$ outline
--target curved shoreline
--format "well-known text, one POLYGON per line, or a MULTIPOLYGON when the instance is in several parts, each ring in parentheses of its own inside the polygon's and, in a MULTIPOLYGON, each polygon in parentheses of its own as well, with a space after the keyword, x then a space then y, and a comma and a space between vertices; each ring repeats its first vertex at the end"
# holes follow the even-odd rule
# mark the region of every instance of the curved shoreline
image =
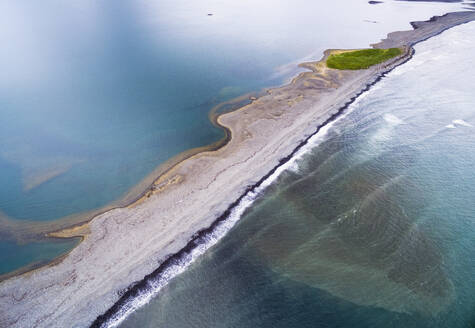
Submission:
MULTIPOLYGON (((0 282, 13 277, 30 273, 41 268, 57 265, 86 238, 89 233, 89 223, 97 217, 111 210, 136 206, 147 199, 156 192, 157 188, 161 184, 163 179, 174 167, 196 155, 203 153, 216 151, 225 146, 232 138, 231 132, 229 128, 220 124, 218 120, 220 116, 237 110, 248 105, 270 90, 279 86, 265 88, 258 92, 251 92, 218 104, 209 110, 208 117, 211 123, 223 131, 224 137, 210 144, 185 150, 172 157, 160 164, 150 173, 120 198, 100 208, 67 216, 53 221, 39 222, 32 221, 12 222, 18 226, 5 233, 13 235, 13 240, 30 241, 47 241, 53 239, 67 239, 80 238, 78 244, 63 254, 53 259, 39 263, 33 263, 4 274, 0 274, 0 282), (221 110, 225 106, 230 106, 230 109, 221 110), (17 237, 21 234, 21 238, 17 237)), ((14 220, 0 213, 0 226, 8 226, 10 222, 14 220)))
MULTIPOLYGON (((351 74, 343 72, 329 72, 329 75, 322 74, 318 71, 319 67, 318 66, 321 62, 303 64, 302 66, 308 68, 312 70, 312 72, 306 72, 299 74, 299 76, 292 81, 292 84, 300 83, 300 86, 309 93, 317 90, 316 94, 309 94, 310 100, 306 101, 306 98, 299 106, 300 98, 299 92, 303 91, 297 88, 292 89, 292 85, 280 88, 275 91, 276 95, 270 95, 268 106, 269 112, 265 112, 263 108, 265 107, 259 107, 263 101, 260 100, 255 102, 258 103, 253 110, 254 110, 253 115, 262 115, 257 117, 260 121, 260 125, 254 124, 255 129, 250 131, 255 132, 263 133, 261 139, 265 141, 269 138, 274 138, 267 133, 264 128, 268 127, 273 126, 274 122, 270 123, 267 121, 273 121, 278 122, 274 124, 280 124, 280 126, 287 127, 287 122, 280 118, 287 115, 291 115, 291 119, 295 120, 290 124, 294 129, 294 133, 296 128, 301 133, 299 138, 292 135, 293 139, 289 141, 287 140, 281 140, 281 144, 272 139, 275 144, 273 150, 269 150, 265 142, 261 144, 263 148, 256 150, 260 153, 255 153, 250 155, 252 156, 247 159, 249 160, 260 155, 268 159, 268 166, 270 166, 271 170, 265 170, 266 167, 261 167, 259 172, 253 172, 260 175, 264 177, 256 181, 251 177, 248 185, 243 188, 242 186, 237 186, 233 189, 227 190, 228 194, 239 196, 232 199, 239 199, 236 201, 232 202, 225 207, 221 204, 215 204, 215 207, 211 207, 211 211, 206 212, 208 217, 212 216, 216 213, 221 213, 217 217, 219 218, 212 221, 208 218, 207 221, 203 218, 201 222, 191 222, 192 227, 188 226, 188 231, 185 226, 181 230, 181 232, 177 232, 176 236, 182 238, 181 240, 173 239, 160 250, 156 255, 163 255, 158 257, 163 259, 158 269, 156 269, 156 264, 154 260, 155 265, 148 260, 145 260, 146 266, 139 268, 131 269, 133 274, 129 275, 125 275, 131 280, 134 281, 138 281, 141 279, 135 279, 133 278, 142 275, 141 272, 145 272, 150 268, 154 269, 147 272, 153 272, 159 274, 158 270, 161 268, 163 269, 165 264, 172 262, 175 255, 169 256, 164 255, 167 254, 177 254, 181 251, 188 247, 192 247, 195 240, 200 237, 200 234, 204 234, 211 231, 218 223, 226 219, 230 212, 248 192, 254 190, 258 186, 268 177, 279 167, 286 162, 291 159, 294 154, 307 142, 309 138, 320 130, 324 126, 336 118, 362 93, 366 91, 373 85, 383 77, 387 72, 391 70, 395 67, 400 65, 411 58, 413 49, 410 46, 411 46, 428 38, 441 33, 444 30, 449 28, 475 19, 475 13, 471 12, 470 13, 460 14, 451 14, 451 16, 446 15, 439 17, 433 21, 429 21, 429 23, 419 25, 418 29, 421 26, 429 26, 429 31, 425 31, 426 34, 422 33, 422 35, 425 39, 421 38, 421 30, 410 31, 406 32, 396 32, 398 37, 400 36, 400 33, 409 33, 409 35, 415 39, 411 39, 407 40, 408 36, 406 34, 405 44, 399 44, 399 46, 407 44, 410 45, 406 50, 406 52, 404 56, 396 58, 395 60, 390 62, 383 65, 378 65, 372 69, 361 71, 355 74, 351 74), (282 153, 281 150, 285 150, 288 149, 287 153, 291 154, 281 159, 275 158, 276 154, 282 153), (434 24, 440 24, 440 20, 448 20, 448 22, 443 23, 442 26, 436 26, 436 31, 430 31, 430 27, 434 24), (312 112, 308 107, 305 111, 306 106, 316 106, 315 104, 320 105, 321 112, 314 108, 312 109, 318 113, 312 112), (189 230, 195 228, 197 229, 193 231, 199 231, 199 233, 192 233, 191 240, 185 236, 189 230), (317 83, 309 86, 313 89, 305 89, 305 82, 310 82, 317 83), (289 107, 293 107, 291 111, 287 110, 282 111, 278 111, 278 109, 287 108, 287 104, 289 107), (335 88, 331 83, 339 83, 339 85, 335 88), (199 226, 195 227, 195 223, 199 223, 200 230, 196 228, 199 226), (299 117, 301 113, 305 113, 306 117, 299 117), (289 101, 296 101, 296 104, 291 105, 289 101), (297 114, 288 114, 292 111, 297 111, 297 114), (290 95, 291 96, 297 96, 296 98, 286 97, 290 95), (291 147, 294 144, 291 142, 297 143, 297 146, 291 147), (261 155, 264 151, 265 149, 268 153, 261 155), (264 111, 255 112, 260 108, 264 111), (310 119, 311 117, 311 122, 306 121, 306 118, 310 119), (179 247, 181 242, 185 247, 179 247), (288 92, 288 93, 283 92, 279 93, 279 92, 284 90, 288 92), (315 133, 315 126, 317 126, 317 130, 315 133), (330 116, 325 119, 325 115, 330 116), (284 141, 288 142, 285 146, 284 141), (340 88, 338 93, 336 90, 340 88), (296 93, 292 93, 293 91, 297 91, 296 93), (336 104, 336 112, 334 107, 336 104), (315 115, 319 115, 319 117, 315 117, 315 115), (272 162, 269 158, 273 158, 272 162), (315 125, 312 123, 319 123, 315 125), (443 17, 449 17, 446 19, 443 17), (328 92, 331 95, 327 95, 328 92), (316 95, 319 98, 315 98, 316 95), (278 97, 284 97, 281 99, 278 97), (284 102, 280 102, 282 99, 284 102), (323 82, 320 80, 325 80, 323 82), (304 140, 302 143, 302 138, 304 140), (356 92, 353 90, 356 89, 356 92), (413 41, 411 44, 411 40, 413 41), (327 78, 326 80, 323 78, 327 78), (303 138, 301 137, 303 134, 303 138), (169 245, 173 244, 173 246, 169 245), (175 252, 172 250, 176 250, 175 252), (352 84, 355 83, 355 85, 352 84), (320 97, 323 96, 323 98, 320 97), (262 174, 259 173, 262 172, 262 174)), ((23 310, 28 311, 29 308, 31 311, 31 305, 35 303, 33 298, 31 297, 35 294, 34 290, 29 292, 28 287, 33 289, 40 290, 42 286, 39 286, 35 283, 41 282, 41 285, 50 281, 55 281, 55 277, 58 278, 59 273, 57 273, 59 269, 54 267, 51 268, 38 270, 28 277, 32 279, 22 276, 14 279, 8 280, 0 284, 0 308, 7 306, 13 307, 14 306, 22 308, 23 303, 23 310), (16 289, 20 289, 20 293, 24 292, 23 296, 15 297, 15 286, 16 285, 16 289), (26 284, 30 286, 24 286, 18 287, 22 284, 26 284), (10 290, 11 294, 7 291, 10 290), (44 272, 48 271, 48 273, 44 272)), ((11 308, 10 310, 14 310, 15 314, 13 313, 8 313, 8 318, 0 318, 0 323, 5 322, 9 324, 17 326, 21 326, 22 324, 33 323, 42 326, 40 325, 57 326, 55 325, 61 326, 61 320, 57 321, 59 319, 65 320, 64 316, 68 316, 67 313, 72 314, 68 311, 75 311, 71 307, 78 303, 68 297, 64 298, 64 293, 67 293, 67 291, 56 291, 51 289, 47 291, 49 296, 57 295, 59 294, 63 295, 62 298, 61 304, 68 303, 67 301, 69 298, 69 304, 74 304, 64 308, 63 304, 61 309, 51 309, 47 310, 49 306, 43 307, 43 313, 36 313, 35 315, 31 315, 35 318, 24 318, 26 317, 20 313, 22 313, 21 309, 16 308, 16 309, 11 308), (44 313, 47 311, 54 311, 51 313, 44 313)), ((249 118, 247 123, 245 119, 243 123, 243 115, 250 114, 247 112, 242 113, 245 109, 249 109, 249 105, 230 113, 232 115, 223 115, 218 117, 218 121, 228 120, 220 123, 224 125, 229 127, 229 131, 233 134, 233 128, 236 133, 230 140, 227 146, 230 144, 237 149, 234 152, 236 158, 239 157, 239 152, 236 156, 236 152, 242 151, 240 152, 243 153, 242 148, 242 144, 246 143, 249 138, 253 139, 252 133, 250 137, 245 132, 250 132, 246 129, 252 129, 249 118), (241 145, 241 149, 237 147, 241 145)), ((128 221, 124 221, 124 219, 130 220, 132 215, 135 213, 122 213, 128 210, 123 208, 110 211, 106 213, 97 217, 91 223, 95 226, 91 227, 91 234, 95 234, 93 241, 88 240, 91 243, 98 242, 106 237, 114 233, 115 231, 109 232, 107 228, 118 228, 110 222, 104 222, 114 220, 115 222, 114 224, 118 225, 122 223, 127 225, 128 221), (96 237, 101 237, 96 235, 101 235, 101 232, 104 232, 104 237, 100 238, 95 238, 96 237), (102 219, 102 226, 97 221, 102 219), (102 227, 103 231, 99 231, 102 227)), ((196 166, 201 169, 205 168, 209 168, 212 163, 218 161, 218 158, 221 162, 226 158, 226 148, 229 154, 229 147, 223 147, 212 153, 211 152, 207 152, 194 155, 186 161, 180 163, 175 167, 168 172, 169 173, 164 174, 165 178, 163 180, 167 181, 166 177, 173 174, 177 173, 179 177, 185 170, 187 172, 187 176, 184 177, 185 180, 190 178, 194 178, 193 173, 194 172, 196 173, 196 168, 189 165, 186 169, 182 166, 186 166, 185 162, 190 162, 192 158, 197 162, 205 162, 203 163, 198 163, 196 166), (195 171, 193 171, 193 167, 195 169, 195 171)), ((96 291, 96 295, 98 292, 102 294, 96 299, 91 300, 93 293, 94 295, 94 290, 92 290, 92 295, 88 294, 89 298, 89 302, 96 302, 105 301, 100 305, 107 306, 112 302, 110 301, 117 301, 117 295, 114 297, 110 292, 116 290, 124 290, 121 286, 125 285, 123 283, 119 286, 113 287, 107 287, 112 290, 104 292, 105 291, 96 291), (102 293, 109 293, 108 295, 106 296, 102 293), (119 289, 116 288, 119 287, 119 289)), ((76 247, 67 258, 70 263, 64 263, 66 262, 61 263, 62 267, 69 265, 73 265, 71 263, 78 263, 86 259, 85 254, 79 254, 78 247, 76 247), (77 259, 79 262, 75 262, 77 259)), ((71 273, 67 267, 62 269, 67 269, 61 277, 70 282, 70 276, 76 274, 76 278, 73 279, 73 281, 63 287, 70 286, 72 285, 76 288, 83 287, 85 286, 77 283, 78 277, 77 278, 78 273, 76 272, 71 273)), ((209 180, 205 183, 206 187, 197 189, 197 193, 201 190, 206 190, 218 177, 220 174, 222 177, 224 171, 220 170, 217 175, 213 181, 209 182, 209 180)), ((152 210, 157 207, 154 207, 149 204, 154 201, 157 202, 159 198, 154 198, 153 200, 142 203, 144 204, 144 207, 147 203, 149 206, 144 211, 151 216, 152 212, 148 213, 147 210, 152 210)), ((385 46, 385 44, 393 42, 397 43, 398 39, 390 39, 393 34, 395 33, 391 33, 388 37, 388 39, 375 46, 385 46)), ((177 213, 183 213, 182 206, 174 205, 179 208, 175 208, 177 213)), ((96 255, 97 257, 99 250, 100 246, 95 246, 94 244, 89 246, 94 248, 93 249, 97 250, 96 255)), ((83 320, 95 320, 91 318, 91 314, 89 313, 89 318, 83 318, 83 320)), ((289 137, 289 135, 285 135, 282 131, 281 134, 282 138, 289 137)), ((230 171, 232 166, 236 165, 234 164, 224 169, 230 171)), ((233 178, 232 173, 227 173, 228 178, 233 178)), ((171 197, 168 201, 175 201, 178 199, 171 197)), ((129 288, 129 291, 125 293, 133 293, 133 288, 129 288)), ((86 247, 84 246, 85 242, 83 242, 81 247, 82 251, 86 247)), ((247 160, 243 161, 236 164, 246 164, 247 160)), ((176 186, 170 185, 171 189, 175 188, 176 191, 176 186)), ((87 301, 85 305, 82 301, 82 306, 89 305, 87 301)), ((180 180, 180 182, 178 182, 178 186, 183 185, 180 180)), ((136 214, 137 215, 141 214, 137 209, 136 214)), ((164 196, 168 196, 168 193, 163 193, 164 196)), ((161 202, 167 204, 167 200, 161 202)), ((177 175, 170 177, 171 180, 177 175)), ((134 264, 128 263, 129 267, 134 264)), ((96 312, 100 311, 100 309, 95 309, 96 312)), ((86 281, 82 281, 83 284, 88 282, 86 281)), ((239 170, 233 170, 239 173, 239 170)), ((274 131, 266 131, 271 133, 274 131)), ((161 192, 164 190, 160 190, 157 192, 161 192)), ((158 209, 164 209, 159 207, 158 205, 158 209)), ((126 258, 126 254, 122 258, 126 258)), ((288 127, 289 131, 292 128, 288 127)), ((219 165, 216 163, 215 167, 219 165)), ((42 295, 42 297, 48 297, 43 295, 42 295)), ((80 313, 84 311, 79 310, 80 313)), ((197 182, 198 185, 199 188, 199 183, 197 182)), ((144 280, 141 281, 145 283, 144 280)), ((325 53, 328 55, 328 52, 325 53)), ((144 230, 146 227, 143 227, 144 230)), ((81 322, 86 323, 85 321, 81 322)), ((168 203, 169 205, 172 203, 168 203)), ((89 257, 93 255, 89 255, 89 257)), ((126 284, 127 286, 130 284, 126 284)), ((51 305, 54 306, 54 304, 51 305)))
MULTIPOLYGON (((250 92, 220 103, 212 107, 208 113, 208 117, 212 125, 222 130, 224 135, 218 140, 210 144, 185 150, 173 156, 157 166, 156 168, 119 198, 99 208, 73 214, 50 221, 39 221, 17 220, 0 213, 0 231, 8 237, 4 239, 25 242, 47 241, 53 239, 63 239, 80 238, 80 243, 84 240, 89 232, 88 224, 97 217, 109 211, 120 208, 125 208, 136 205, 150 197, 161 182, 162 178, 177 165, 198 154, 217 150, 225 146, 231 139, 231 131, 225 126, 220 125, 218 120, 221 115, 234 111, 251 103, 270 90, 285 85, 286 83, 279 86, 267 87, 259 91, 250 92), (232 108, 222 110, 226 105, 232 108)), ((7 279, 34 271, 43 267, 52 266, 60 263, 77 245, 75 247, 51 260, 26 265, 8 273, 0 274, 0 282, 7 279)))
MULTIPOLYGON (((13 236, 8 240, 35 241, 47 241, 51 238, 81 238, 81 243, 88 234, 83 231, 88 231, 90 222, 105 213, 112 210, 134 206, 139 204, 155 193, 156 187, 163 183, 167 174, 182 162, 202 153, 217 151, 221 148, 226 146, 232 137, 231 132, 227 127, 220 124, 218 120, 220 116, 233 111, 238 111, 272 90, 284 87, 289 83, 285 81, 283 85, 265 88, 259 91, 250 92, 215 105, 209 112, 208 116, 212 124, 222 130, 224 134, 222 138, 210 144, 185 150, 177 154, 160 164, 156 168, 119 198, 99 208, 77 213, 51 221, 23 221, 19 222, 4 215, 0 211, 0 226, 6 235, 13 236), (220 108, 228 105, 234 108, 220 112, 220 108), (249 102, 243 105, 245 101, 249 102)), ((63 254, 49 261, 38 264, 30 264, 5 274, 0 274, 0 282, 13 277, 32 272, 43 267, 52 266, 60 263, 77 245, 63 254)), ((422 22, 409 22, 415 30, 425 24, 437 22, 434 18, 444 17, 449 14, 436 16, 422 22)), ((385 48, 391 47, 382 42, 370 46, 380 45, 385 48)), ((307 63, 300 63, 298 67, 305 68, 307 63)), ((422 42, 433 36, 432 35, 416 42, 422 42)), ((441 33, 454 25, 439 31, 441 33)), ((388 40, 391 34, 400 32, 393 32, 388 34, 388 40)), ((290 83, 300 75, 292 78, 290 83)), ((415 44, 408 43, 408 47, 415 44)))
MULTIPOLYGON (((137 205, 151 196, 163 177, 177 165, 186 160, 198 154, 205 152, 215 151, 225 146, 231 139, 231 131, 225 126, 220 125, 218 121, 219 116, 239 109, 246 100, 252 103, 256 95, 265 93, 265 91, 251 92, 218 104, 212 108, 208 114, 211 123, 222 130, 224 134, 222 138, 210 144, 185 150, 172 157, 160 164, 150 173, 128 191, 120 198, 100 208, 74 214, 51 221, 40 222, 30 221, 18 221, 0 213, 0 225, 7 235, 12 235, 12 240, 19 240, 23 242, 46 241, 53 239, 63 239, 80 238, 80 243, 84 240, 89 232, 88 224, 97 217, 109 211, 120 208, 125 208, 137 205), (220 111, 222 106, 230 106, 234 108, 220 111), (8 227, 14 225, 16 227, 8 227)), ((0 282, 7 279, 34 271, 43 267, 52 266, 60 263, 76 246, 63 254, 49 261, 40 263, 33 263, 4 274, 0 274, 0 282)))
MULTIPOLYGON (((194 249, 200 245, 200 241, 206 241, 207 237, 214 232, 217 226, 224 221, 229 218, 232 212, 242 201, 248 194, 254 192, 265 181, 275 173, 277 169, 292 160, 299 150, 309 143, 309 140, 317 135, 323 128, 337 119, 363 94, 368 91, 392 71, 412 59, 415 53, 414 45, 427 40, 453 27, 460 25, 465 23, 461 23, 443 29, 436 33, 425 38, 408 44, 407 53, 396 57, 405 57, 404 60, 392 66, 386 71, 382 72, 374 81, 368 84, 361 92, 354 96, 325 121, 315 128, 315 132, 307 137, 288 155, 279 160, 279 164, 274 167, 256 183, 247 187, 246 191, 237 199, 207 228, 199 230, 185 246, 179 252, 169 255, 154 271, 147 275, 140 281, 128 287, 126 291, 122 294, 118 301, 103 314, 97 317, 89 328, 111 327, 109 324, 111 318, 117 315, 122 309, 129 302, 150 288, 149 280, 158 280, 167 269, 174 265, 179 264, 194 249)), ((416 30, 419 26, 416 22, 411 22, 411 26, 416 30)), ((378 44, 372 44, 373 47, 384 44, 381 42, 378 44)), ((433 17, 426 22, 432 22, 435 17, 433 17)))
POLYGON ((129 302, 134 298, 146 291, 150 286, 149 281, 158 279, 171 266, 178 264, 197 247, 201 244, 200 241, 207 240, 207 237, 213 233, 218 225, 229 218, 232 212, 242 201, 246 196, 255 191, 282 166, 292 160, 297 153, 306 145, 308 144, 310 139, 314 137, 325 127, 339 118, 348 108, 352 104, 364 93, 369 91, 376 84, 390 72, 397 67, 407 62, 413 57, 415 50, 410 47, 408 56, 402 61, 381 74, 376 80, 369 84, 359 93, 353 97, 326 120, 316 128, 315 132, 307 137, 288 155, 279 160, 279 164, 274 167, 256 183, 247 187, 246 191, 237 199, 207 228, 199 230, 187 244, 177 253, 173 254, 168 257, 160 264, 158 268, 148 275, 142 280, 132 285, 122 294, 120 299, 109 309, 104 314, 97 317, 95 321, 91 324, 90 328, 98 328, 102 327, 129 302))

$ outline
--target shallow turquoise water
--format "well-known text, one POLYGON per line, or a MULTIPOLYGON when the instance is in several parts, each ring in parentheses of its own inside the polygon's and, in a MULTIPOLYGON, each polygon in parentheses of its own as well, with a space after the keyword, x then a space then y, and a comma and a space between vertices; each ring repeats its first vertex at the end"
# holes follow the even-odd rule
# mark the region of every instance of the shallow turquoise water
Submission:
MULTIPOLYGON (((425 19, 433 15, 461 8, 460 4, 418 4, 394 2, 373 6, 364 1, 337 3, 297 1, 263 2, 245 1, 233 4, 220 1, 201 2, 128 0, 108 2, 86 1, 65 2, 52 0, 38 2, 20 1, 3 1, 0 5, 0 41, 4 49, 0 53, 0 216, 16 221, 48 221, 102 207, 118 199, 167 159, 189 148, 205 145, 220 139, 224 134, 210 124, 206 113, 216 104, 247 92, 282 83, 296 72, 296 63, 311 59, 320 59, 323 49, 339 47, 361 47, 382 38, 390 31, 410 28, 408 21, 425 19)), ((23 244, 18 250, 27 253, 14 263, 27 263, 26 259, 38 253, 37 244, 23 244)), ((3 271, 18 267, 5 255, 4 247, 0 246, 0 265, 3 271)), ((7 231, 0 231, 5 242, 16 243, 7 231)), ((66 242, 64 252, 70 248, 66 242)))
POLYGON ((2 251, 2 263, 0 266, 0 275, 8 273, 25 266, 38 266, 43 265, 51 261, 51 259, 61 256, 66 250, 71 249, 79 243, 79 238, 74 238, 70 239, 64 240, 59 239, 44 241, 34 242, 26 244, 18 244, 14 242, 6 241, 0 241, 0 247, 2 251))
POLYGON ((315 146, 292 165, 260 195, 229 234, 159 292, 152 301, 128 317, 120 327, 445 327, 472 327, 475 323, 475 260, 475 202, 475 93, 475 23, 457 27, 416 46, 416 55, 411 61, 395 70, 349 108, 348 114, 333 124, 327 135, 315 141, 315 146))
POLYGON ((330 14, 346 8, 351 15, 331 21, 325 15, 316 20, 296 9, 299 4, 282 2, 277 10, 264 5, 231 5, 215 1, 192 5, 174 1, 131 1, 101 3, 90 1, 68 3, 53 1, 38 3, 19 1, 1 7, 1 41, 9 44, 9 51, 1 53, 0 68, 4 73, 0 79, 0 210, 12 218, 32 220, 54 220, 67 215, 101 207, 118 198, 165 160, 187 149, 208 144, 222 137, 223 133, 210 124, 207 114, 213 105, 222 101, 265 86, 281 83, 296 66, 280 67, 309 55, 320 58, 322 50, 328 47, 357 47, 378 39, 390 30, 405 28, 412 18, 425 18, 447 7, 429 5, 419 12, 400 14, 396 19, 386 14, 391 10, 403 10, 404 6, 392 3, 385 7, 371 6, 364 2, 330 6, 323 10, 330 14), (366 16, 384 20, 380 25, 363 22, 366 16), (35 186, 28 184, 55 173, 55 177, 35 186), (340 27, 329 33, 320 29, 323 25, 340 27), (280 25, 286 19, 295 24, 280 25), (355 11, 361 12, 361 16, 352 17, 355 11), (210 10, 215 16, 206 16, 210 10))

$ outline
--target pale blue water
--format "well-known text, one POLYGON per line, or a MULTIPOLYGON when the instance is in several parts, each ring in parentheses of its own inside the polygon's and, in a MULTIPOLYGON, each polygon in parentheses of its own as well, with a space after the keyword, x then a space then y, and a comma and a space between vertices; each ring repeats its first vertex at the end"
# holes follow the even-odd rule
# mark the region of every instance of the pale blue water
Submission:
POLYGON ((72 248, 78 244, 79 240, 78 238, 73 238, 69 239, 50 239, 47 241, 41 241, 25 244, 8 241, 0 241, 0 247, 2 251, 2 264, 0 274, 4 274, 15 270, 22 267, 28 266, 31 268, 40 266, 46 264, 51 261, 51 259, 61 256, 67 250, 72 248))
MULTIPOLYGON (((2 49, 0 56, 0 215, 14 221, 48 221, 102 207, 118 199, 167 159, 187 149, 209 144, 223 137, 223 133, 209 122, 207 113, 216 104, 247 92, 282 83, 294 74, 296 62, 320 58, 323 49, 335 47, 351 48, 364 46, 385 36, 387 32, 409 28, 409 21, 426 19, 433 15, 460 9, 460 4, 418 4, 394 2, 373 6, 364 1, 337 3, 299 1, 261 2, 246 1, 235 3, 212 1, 193 3, 182 1, 142 1, 136 0, 101 2, 88 0, 68 2, 52 0, 37 2, 19 0, 0 2, 0 40, 2 49)), ((38 251, 38 244, 23 244, 20 248, 25 255, 17 263, 27 263, 38 251)), ((17 267, 9 258, 0 255, 0 274, 17 267)), ((0 231, 5 242, 13 243, 17 241, 6 231, 0 231)), ((70 248, 71 243, 65 243, 64 251, 70 248)), ((0 254, 6 254, 2 245, 0 254)))
POLYGON ((328 47, 358 47, 379 39, 393 29, 407 28, 410 20, 443 12, 446 6, 427 5, 418 12, 388 16, 391 10, 404 10, 404 6, 394 3, 378 7, 359 1, 319 9, 317 4, 283 2, 279 5, 245 3, 240 5, 211 1, 193 5, 185 2, 167 1, 124 1, 106 2, 86 1, 67 3, 56 1, 40 2, 17 1, 2 3, 0 39, 6 46, 0 57, 0 68, 3 73, 0 79, 0 180, 0 210, 14 219, 54 220, 67 215, 100 207, 118 198, 165 160, 186 149, 208 144, 221 138, 224 134, 210 124, 207 114, 214 104, 246 92, 282 82, 288 71, 279 71, 279 67, 307 56, 320 57, 322 50, 328 47), (57 170, 65 172, 29 190, 25 187, 30 180, 57 170), (309 11, 324 12, 317 19, 296 8, 306 5, 309 11), (364 22, 365 17, 383 21, 379 25, 364 22), (328 15, 341 11, 348 14, 342 17, 328 15), (329 32, 321 28, 325 26, 339 27, 329 32), (287 19, 290 24, 280 24, 287 19))
POLYGON ((416 46, 416 54, 412 60, 392 72, 352 106, 345 117, 336 122, 325 137, 293 166, 283 173, 252 205, 233 229, 215 246, 197 260, 182 274, 176 277, 149 303, 128 317, 120 327, 418 327, 473 327, 475 323, 475 201, 475 54, 475 22, 452 29, 416 46))

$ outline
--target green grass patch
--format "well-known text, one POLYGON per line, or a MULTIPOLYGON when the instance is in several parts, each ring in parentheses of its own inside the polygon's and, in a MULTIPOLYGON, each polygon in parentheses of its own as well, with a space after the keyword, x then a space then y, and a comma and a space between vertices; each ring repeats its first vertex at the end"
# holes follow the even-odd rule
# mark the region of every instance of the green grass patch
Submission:
POLYGON ((392 48, 388 49, 369 49, 359 50, 330 55, 326 62, 327 66, 330 68, 345 70, 355 70, 364 69, 368 68, 373 65, 378 64, 394 57, 401 55, 402 53, 401 49, 397 48, 392 48))

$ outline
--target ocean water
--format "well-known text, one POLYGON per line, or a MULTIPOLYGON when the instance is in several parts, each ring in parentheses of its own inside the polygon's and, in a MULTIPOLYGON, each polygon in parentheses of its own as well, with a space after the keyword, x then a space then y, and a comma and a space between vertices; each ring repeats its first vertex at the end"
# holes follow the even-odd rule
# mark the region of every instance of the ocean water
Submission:
MULTIPOLYGON (((341 118, 312 139, 295 160, 285 165, 280 175, 273 177, 243 202, 241 220, 231 217, 231 225, 238 222, 218 243, 210 237, 208 243, 214 246, 197 258, 179 275, 169 274, 147 284, 157 290, 152 300, 125 318, 117 314, 115 323, 121 322, 120 327, 420 327, 473 327, 475 323, 475 238, 475 171, 475 37, 475 22, 451 29, 417 46, 414 59, 396 69, 356 101, 341 118), (169 284, 156 283, 161 279, 169 284)), ((175 272, 183 271, 177 262, 175 272)))
MULTIPOLYGON (((28 263, 24 260, 38 252, 35 223, 58 222, 63 218, 101 208, 120 199, 152 172, 161 163, 187 149, 207 145, 223 138, 224 133, 209 122, 208 113, 214 105, 249 92, 283 83, 297 71, 296 63, 306 60, 319 59, 326 48, 352 48, 365 46, 382 38, 390 31, 410 28, 409 21, 426 19, 433 15, 463 9, 462 4, 389 2, 373 6, 364 1, 339 2, 307 1, 241 1, 237 3, 209 0, 197 3, 163 0, 124 0, 111 2, 50 0, 37 2, 19 0, 0 2, 0 41, 4 50, 0 52, 0 211, 0 237, 9 246, 20 243, 21 254, 31 254, 14 263, 28 263)), ((6 248, 0 243, 0 274, 19 267, 4 256, 6 248)), ((65 242, 63 251, 70 249, 71 243, 65 242)))

